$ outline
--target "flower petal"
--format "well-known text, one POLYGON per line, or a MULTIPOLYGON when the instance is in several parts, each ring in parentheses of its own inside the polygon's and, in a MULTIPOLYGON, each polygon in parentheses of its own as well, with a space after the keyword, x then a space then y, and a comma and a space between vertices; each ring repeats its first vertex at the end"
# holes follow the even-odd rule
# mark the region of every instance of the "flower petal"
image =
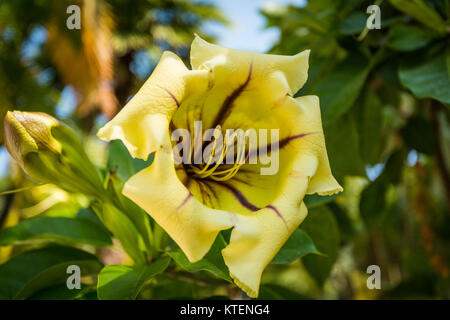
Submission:
POLYGON ((285 84, 288 90, 289 94, 293 95, 303 86, 307 79, 308 67, 309 49, 292 56, 261 54, 246 51, 231 49, 209 43, 197 36, 196 36, 191 46, 191 64, 194 70, 201 70, 206 69, 215 71, 215 79, 227 78, 230 82, 229 76, 238 73, 242 70, 246 70, 250 64, 253 64, 253 72, 257 78, 265 78, 274 72, 281 72, 284 78, 285 84))
POLYGON ((156 152, 153 163, 148 167, 137 173, 126 182, 122 193, 132 200, 150 214, 178 245, 183 251, 191 262, 198 261, 208 252, 218 233, 222 230, 230 228, 234 223, 234 214, 230 212, 208 208, 199 202, 180 181, 176 175, 171 145, 166 142, 162 148, 156 152))
POLYGON ((184 98, 191 93, 198 90, 203 91, 208 87, 209 79, 208 73, 204 71, 194 71, 188 70, 180 58, 171 52, 165 51, 162 56, 157 66, 151 75, 138 92, 127 104, 116 117, 99 130, 98 135, 101 139, 108 141, 116 139, 122 140, 132 156, 146 160, 147 156, 159 148, 168 129, 168 125, 172 115, 184 98))
POLYGON ((261 276, 263 271, 293 232, 301 223, 307 215, 307 209, 302 200, 307 189, 309 178, 316 171, 317 161, 313 156, 305 155, 300 155, 295 161, 280 187, 281 191, 271 204, 249 216, 239 215, 230 239, 230 243, 222 252, 224 260, 230 271, 231 276, 240 287, 251 297, 257 297, 261 276))
MULTIPOLYGON (((330 195, 344 190, 335 179, 332 174, 328 158, 322 126, 319 99, 317 96, 303 96, 294 99, 296 103, 300 108, 302 116, 297 119, 299 127, 305 132, 314 132, 317 134, 311 134, 303 139, 299 139, 295 142, 299 151, 303 154, 308 154, 313 156, 318 160, 317 168, 313 175, 312 175, 308 185, 307 194, 317 193, 321 195, 330 195)), ((303 170, 307 170, 305 167, 303 170)))

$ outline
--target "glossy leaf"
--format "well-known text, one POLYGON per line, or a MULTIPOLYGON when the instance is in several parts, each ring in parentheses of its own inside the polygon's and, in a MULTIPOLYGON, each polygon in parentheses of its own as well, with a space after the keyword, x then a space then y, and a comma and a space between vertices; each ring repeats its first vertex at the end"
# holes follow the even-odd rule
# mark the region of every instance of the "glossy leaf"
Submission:
POLYGON ((368 17, 367 15, 361 12, 355 12, 349 16, 339 24, 339 28, 338 29, 340 34, 347 35, 351 35, 360 33, 366 26, 366 22, 368 17))
POLYGON ((361 156, 365 163, 373 165, 380 162, 385 140, 382 129, 383 123, 383 107, 379 97, 373 90, 367 89, 362 100, 362 107, 358 110, 360 113, 359 122, 358 120, 360 135, 360 144, 361 156))
POLYGON ((360 148, 359 137, 354 118, 350 115, 346 115, 329 126, 324 128, 328 154, 333 174, 339 179, 346 175, 358 175, 363 176, 365 175, 364 164, 360 155, 360 148))
POLYGON ((416 50, 425 46, 433 40, 434 38, 433 34, 427 31, 415 26, 403 25, 395 25, 390 31, 387 41, 387 45, 391 48, 398 51, 411 51, 416 50))
POLYGON ((56 285, 39 291, 27 298, 30 300, 74 300, 81 299, 89 293, 93 291, 93 287, 88 285, 82 286, 82 289, 73 289, 69 290, 66 284, 59 284, 61 285, 56 285))
POLYGON ((444 50, 436 55, 430 57, 426 56, 422 56, 413 57, 401 65, 399 71, 399 77, 402 84, 407 88, 411 90, 416 97, 421 98, 433 98, 438 100, 445 104, 450 104, 450 77, 447 68, 447 56, 449 53, 444 50))
POLYGON ((313 240, 318 250, 326 256, 312 255, 308 255, 303 258, 302 261, 305 267, 314 279, 315 278, 319 285, 323 285, 325 281, 328 277, 337 258, 340 241, 340 235, 337 223, 333 214, 325 207, 320 207, 311 210, 302 225, 302 229, 306 231, 313 240))
POLYGON ((109 203, 105 203, 101 209, 99 208, 96 209, 98 216, 103 223, 113 234, 120 242, 127 253, 137 264, 145 264, 147 260, 147 256, 146 254, 147 250, 143 239, 130 219, 123 213, 113 205, 109 203))
POLYGON ((401 130, 401 134, 406 145, 411 148, 416 150, 419 152, 431 155, 435 152, 436 147, 435 138, 433 133, 433 129, 430 123, 422 117, 418 116, 414 116, 409 119, 407 123, 401 130))
POLYGON ((319 96, 323 119, 323 122, 325 126, 338 119, 354 104, 360 93, 369 72, 369 64, 367 60, 358 55, 352 55, 336 66, 331 73, 321 79, 314 88, 311 89, 314 94, 319 96))
POLYGON ((109 170, 116 172, 119 177, 124 181, 128 180, 134 174, 148 166, 152 163, 153 159, 153 155, 150 155, 147 161, 132 158, 125 146, 123 144, 121 140, 114 140, 109 144, 108 157, 108 161, 107 165, 109 170))
POLYGON ((102 300, 134 300, 147 282, 156 275, 164 271, 168 267, 170 260, 168 256, 152 263, 149 265, 134 266, 116 265, 109 265, 103 268, 98 277, 98 297, 102 300))
POLYGON ((69 247, 56 246, 53 246, 24 252, 12 258, 7 262, 0 266, 0 299, 24 299, 45 288, 66 282, 68 275, 66 271, 68 266, 73 265, 79 266, 81 270, 81 275, 86 276, 98 272, 102 266, 95 256, 83 251, 69 247))
POLYGON ((312 240, 306 232, 301 229, 296 229, 274 258, 270 264, 288 264, 292 262, 309 254, 321 254, 317 249, 312 240))
POLYGON ((192 263, 188 260, 184 253, 179 249, 175 251, 168 252, 169 256, 173 258, 179 266, 188 271, 204 270, 214 274, 218 277, 231 282, 231 278, 227 267, 224 262, 221 251, 226 246, 226 242, 221 234, 219 234, 216 239, 213 245, 209 251, 202 260, 192 263))
POLYGON ((81 243, 99 246, 110 246, 112 243, 110 236, 105 230, 96 224, 86 219, 75 218, 51 217, 40 217, 37 218, 25 220, 14 226, 5 229, 0 232, 0 245, 8 245, 21 242, 38 241, 54 241, 64 243, 81 243))
POLYGON ((337 197, 339 196, 339 194, 335 194, 330 196, 326 196, 315 194, 311 194, 313 195, 305 195, 304 201, 308 209, 311 209, 325 204, 331 202, 337 197))
POLYGON ((309 300, 310 298, 304 296, 287 288, 278 285, 270 284, 264 284, 266 285, 261 285, 258 300, 309 300))
POLYGON ((389 185, 382 179, 377 179, 362 191, 361 195, 360 204, 360 214, 365 224, 370 227, 372 225, 383 215, 386 208, 386 192, 389 185))
POLYGON ((109 144, 108 164, 109 172, 106 183, 108 188, 115 196, 118 200, 123 212, 133 223, 135 227, 139 232, 143 239, 148 250, 151 250, 151 245, 152 241, 151 236, 152 233, 149 215, 133 202, 121 194, 125 182, 133 175, 151 164, 153 160, 153 157, 152 153, 146 161, 132 158, 127 149, 120 140, 114 140, 109 144))
POLYGON ((125 214, 133 224, 138 231, 144 242, 147 250, 150 251, 152 250, 152 230, 151 226, 150 217, 146 212, 133 202, 129 199, 122 195, 122 190, 125 183, 118 177, 116 173, 111 172, 107 178, 108 190, 112 192, 117 200, 117 205, 121 208, 121 212, 125 214))
POLYGON ((446 29, 445 23, 439 14, 430 7, 422 0, 390 0, 390 1, 394 7, 412 17, 424 25, 433 30, 439 33, 444 34, 446 29))
POLYGON ((359 206, 361 216, 366 226, 370 227, 380 220, 383 216, 386 210, 387 203, 386 202, 386 193, 390 184, 397 184, 401 181, 402 173, 402 168, 404 164, 405 156, 405 150, 396 150, 390 155, 380 176, 362 191, 359 206))

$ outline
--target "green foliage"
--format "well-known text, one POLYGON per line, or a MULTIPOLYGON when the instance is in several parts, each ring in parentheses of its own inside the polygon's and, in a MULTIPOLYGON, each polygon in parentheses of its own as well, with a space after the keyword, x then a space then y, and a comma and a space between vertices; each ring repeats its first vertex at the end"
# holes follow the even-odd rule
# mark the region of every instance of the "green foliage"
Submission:
POLYGON ((191 263, 185 255, 180 249, 167 253, 181 268, 187 271, 193 271, 202 270, 210 272, 218 277, 227 281, 232 281, 227 268, 224 262, 223 258, 221 254, 221 250, 224 249, 227 244, 221 234, 219 234, 211 248, 204 258, 197 262, 191 263))
POLYGON ((354 117, 349 114, 347 114, 331 125, 325 128, 325 136, 327 144, 327 149, 334 175, 340 180, 344 175, 364 175, 364 164, 361 158, 359 137, 354 117), (343 156, 344 155, 352 155, 351 157, 343 156))
POLYGON ((25 299, 38 291, 59 283, 65 283, 67 278, 66 270, 68 266, 73 265, 79 266, 83 275, 96 274, 101 268, 101 264, 95 256, 83 251, 69 247, 55 246, 51 246, 43 248, 27 251, 14 257, 4 264, 0 266, 0 299, 25 299))
POLYGON ((98 295, 99 299, 108 300, 134 300, 147 282, 156 275, 164 271, 169 266, 170 259, 166 257, 156 261, 148 265, 141 266, 109 265, 102 269, 98 277, 98 295))
POLYGON ((405 153, 400 150, 393 152, 387 161, 383 173, 374 181, 363 190, 361 194, 360 207, 360 213, 363 220, 366 225, 370 226, 382 217, 385 212, 387 206, 386 193, 387 190, 391 184, 399 184, 401 177, 401 171, 405 158, 405 153))
POLYGON ((406 146, 419 152, 426 154, 431 155, 435 152, 436 148, 435 141, 433 135, 433 129, 430 123, 422 117, 418 116, 412 116, 408 121, 406 125, 402 128, 400 132, 404 141, 406 146))
POLYGON ((120 242, 127 253, 137 264, 146 264, 147 258, 145 243, 141 235, 140 235, 132 221, 121 211, 109 203, 105 203, 102 208, 93 207, 102 222, 120 242))
POLYGON ((437 53, 432 52, 436 50, 434 50, 427 54, 419 54, 409 58, 405 62, 400 65, 399 72, 399 76, 400 80, 404 86, 413 92, 416 97, 421 98, 433 98, 440 101, 445 104, 450 104, 450 86, 449 73, 447 64, 447 60, 450 53, 441 47, 431 49, 439 49, 437 53))
POLYGON ((317 249, 324 255, 309 255, 303 258, 303 263, 308 271, 320 285, 323 285, 329 275, 334 264, 337 258, 340 242, 340 235, 336 220, 331 212, 326 207, 322 207, 311 210, 308 216, 301 227, 314 239, 317 249))
POLYGON ((399 10, 414 18, 416 20, 420 22, 427 27, 443 35, 446 31, 446 26, 444 21, 442 17, 435 11, 427 5, 425 1, 421 0, 390 0, 393 6, 394 6, 399 10))
POLYGON ((308 92, 312 91, 320 97, 322 106, 323 122, 325 126, 338 119, 354 104, 362 89, 369 71, 369 61, 358 55, 351 55, 336 66, 326 77, 318 81, 315 87, 309 87, 308 92))
POLYGON ((98 246, 110 246, 112 243, 110 236, 105 229, 86 219, 57 217, 40 217, 32 219, 25 220, 16 225, 0 231, 0 246, 6 246, 14 243, 27 242, 54 241, 73 245, 79 243, 88 244, 98 246))
POLYGON ((367 164, 373 165, 381 161, 380 157, 385 147, 386 138, 383 132, 383 105, 379 96, 373 90, 367 89, 362 98, 362 104, 357 119, 358 129, 360 137, 359 143, 362 160, 367 164))
POLYGON ((302 261, 309 274, 321 285, 325 283, 334 287, 337 297, 373 298, 353 289, 366 284, 356 282, 354 275, 348 276, 352 271, 362 273, 361 282, 364 278, 364 267, 376 263, 384 270, 395 267, 401 274, 402 280, 385 279, 383 297, 408 297, 406 288, 411 287, 415 296, 440 297, 443 293, 425 281, 414 281, 409 270, 413 262, 400 259, 400 251, 420 252, 421 261, 415 264, 426 265, 441 276, 426 277, 437 286, 448 288, 445 278, 448 273, 450 258, 446 253, 449 225, 442 217, 448 217, 448 176, 450 159, 447 151, 449 119, 448 111, 450 87, 450 52, 448 48, 450 14, 448 1, 434 0, 393 0, 375 2, 381 7, 381 29, 368 30, 366 9, 373 1, 336 1, 320 0, 310 1, 303 7, 267 7, 261 12, 267 17, 267 26, 278 28, 281 34, 271 53, 290 54, 311 48, 309 80, 298 95, 313 94, 320 97, 328 154, 333 173, 344 186, 344 193, 334 198, 305 197, 305 201, 311 211, 301 228, 307 232, 318 249, 328 256, 307 255, 302 261), (336 279, 328 277, 335 264, 340 264, 336 279), (334 231, 319 233, 326 225, 334 231), (324 226, 314 228, 315 220, 324 226), (350 278, 351 285, 343 285, 350 278))
POLYGON ((308 298, 290 290, 284 287, 276 285, 262 285, 260 289, 260 293, 258 299, 261 300, 307 300, 308 298))
POLYGON ((317 249, 312 240, 306 232, 300 229, 296 229, 274 258, 271 263, 274 264, 288 264, 292 262, 309 254, 321 254, 317 249))
POLYGON ((91 300, 90 297, 93 291, 96 294, 94 286, 90 286, 86 285, 80 289, 72 290, 68 290, 66 284, 60 284, 43 289, 27 298, 30 300, 85 300, 83 299, 91 300))
POLYGON ((389 34, 387 41, 387 45, 391 48, 397 51, 413 51, 424 47, 428 44, 435 38, 432 33, 428 32, 425 30, 415 26, 403 25, 399 24, 392 27, 389 34))
POLYGON ((111 193, 121 211, 132 221, 140 236, 143 240, 147 251, 151 252, 155 249, 151 242, 156 239, 152 239, 152 228, 150 219, 148 214, 147 214, 133 202, 122 195, 122 190, 124 185, 124 181, 128 180, 134 174, 151 164, 152 160, 152 156, 146 161, 138 159, 133 159, 123 144, 118 139, 110 144, 108 152, 108 159, 107 166, 109 171, 105 182, 107 186, 106 187, 111 193))

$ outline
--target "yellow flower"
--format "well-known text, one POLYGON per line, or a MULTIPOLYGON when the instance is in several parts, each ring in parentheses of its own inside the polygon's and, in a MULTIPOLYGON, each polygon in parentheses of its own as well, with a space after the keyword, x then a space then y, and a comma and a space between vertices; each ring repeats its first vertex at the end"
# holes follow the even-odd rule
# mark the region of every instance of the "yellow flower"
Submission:
MULTIPOLYGON (((307 209, 303 201, 304 195, 314 193, 329 195, 343 190, 331 174, 321 123, 319 100, 316 96, 292 97, 307 81, 309 50, 293 56, 268 55, 230 49, 208 43, 197 36, 191 46, 191 70, 173 53, 165 52, 150 78, 117 116, 99 131, 98 136, 105 140, 121 139, 133 157, 144 159, 154 152, 154 163, 129 179, 123 190, 123 194, 145 209, 167 232, 183 251, 191 262, 199 261, 208 251, 220 231, 233 228, 229 244, 221 253, 235 283, 251 297, 257 297, 262 272, 307 214, 307 209), (227 129, 279 129, 279 138, 270 137, 265 146, 271 159, 275 154, 279 164, 276 174, 261 174, 267 162, 260 159, 255 163, 224 164, 217 162, 178 164, 174 161, 172 134, 175 129, 186 129, 193 135, 189 159, 195 158, 195 121, 202 121, 202 127, 216 129, 224 133, 227 129)), ((244 156, 247 161, 253 154, 250 145, 244 144, 244 149, 237 147, 236 158, 244 156)), ((222 156, 227 148, 212 144, 212 152, 222 156)))

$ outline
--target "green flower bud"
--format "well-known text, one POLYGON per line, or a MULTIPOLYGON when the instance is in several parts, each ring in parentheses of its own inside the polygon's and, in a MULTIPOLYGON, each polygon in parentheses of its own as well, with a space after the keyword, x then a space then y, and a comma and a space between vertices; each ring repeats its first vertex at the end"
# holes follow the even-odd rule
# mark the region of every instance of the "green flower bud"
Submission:
POLYGON ((56 119, 44 113, 32 112, 9 111, 4 119, 5 142, 8 151, 21 167, 31 178, 41 182, 54 184, 70 192, 77 192, 102 197, 104 192, 100 175, 87 156, 80 141, 74 132, 56 119))
POLYGON ((59 124, 56 119, 44 113, 34 112, 36 113, 15 111, 8 111, 4 120, 4 134, 6 147, 11 156, 23 167, 24 165, 24 159, 29 152, 36 152, 44 150, 48 150, 55 153, 60 153, 61 149, 61 145, 51 136, 51 128, 59 124))

